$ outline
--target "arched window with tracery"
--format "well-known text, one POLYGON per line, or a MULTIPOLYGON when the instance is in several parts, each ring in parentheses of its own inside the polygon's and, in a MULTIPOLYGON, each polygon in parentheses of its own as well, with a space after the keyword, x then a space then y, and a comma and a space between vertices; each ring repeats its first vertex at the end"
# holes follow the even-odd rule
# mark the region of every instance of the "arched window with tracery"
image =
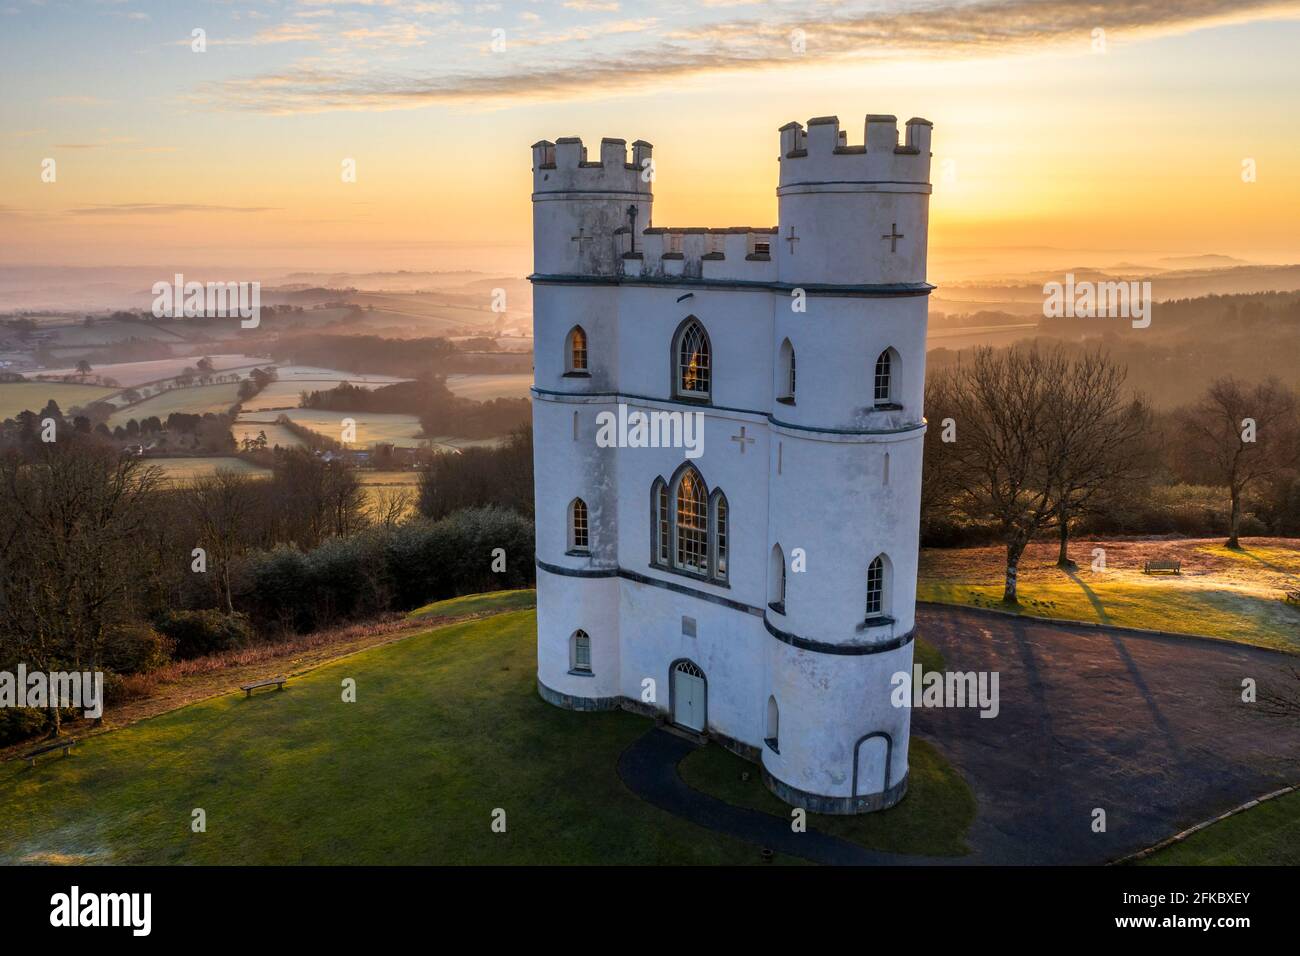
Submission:
POLYGON ((655 478, 650 487, 650 564, 657 567, 686 572, 719 584, 725 584, 729 574, 731 543, 730 507, 727 496, 719 489, 709 490, 700 472, 695 466, 684 463, 667 482, 661 477, 655 478))
POLYGON ((683 397, 708 399, 711 393, 711 347, 707 334, 698 320, 691 318, 683 324, 677 334, 674 345, 675 385, 676 394, 683 397))
POLYGON ((888 566, 886 557, 882 554, 877 556, 870 562, 867 572, 866 620, 886 617, 888 613, 888 566))
POLYGON ((589 534, 588 511, 586 503, 580 498, 576 498, 570 503, 569 512, 569 551, 584 552, 589 549, 589 534))
POLYGON ((875 363, 873 396, 875 406, 898 405, 898 374, 899 358, 897 352, 893 348, 888 348, 879 355, 875 363))
POLYGON ((591 641, 589 635, 579 628, 571 637, 571 673, 588 675, 592 673, 591 658, 591 641))
POLYGON ((682 472, 676 486, 674 520, 676 544, 675 564, 678 568, 700 574, 708 574, 708 529, 707 496, 703 481, 698 471, 691 467, 682 472))

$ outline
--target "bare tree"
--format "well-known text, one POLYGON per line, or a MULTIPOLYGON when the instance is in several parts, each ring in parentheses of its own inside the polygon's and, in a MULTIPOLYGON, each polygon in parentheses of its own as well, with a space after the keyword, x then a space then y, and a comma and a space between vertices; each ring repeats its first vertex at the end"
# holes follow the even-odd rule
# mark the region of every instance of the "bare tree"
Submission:
POLYGON ((409 512, 413 510, 416 496, 410 487, 375 488, 371 492, 371 502, 367 514, 371 524, 389 530, 397 526, 409 512))
POLYGON ((1068 566, 1068 522, 1100 500, 1118 484, 1141 473, 1150 432, 1150 413, 1143 401, 1124 392, 1125 372, 1100 351, 1073 358, 1060 345, 1044 349, 1035 345, 1002 350, 976 349, 971 360, 934 376, 927 388, 927 445, 921 497, 930 510, 949 502, 972 518, 994 522, 1006 550, 1003 601, 1017 604, 1019 563, 1029 542, 1040 532, 1061 523, 1061 564, 1068 566))
POLYGON ((303 449, 295 449, 278 460, 273 480, 273 495, 280 532, 276 540, 292 541, 304 549, 314 547, 327 537, 352 533, 364 527, 364 490, 353 467, 342 460, 327 462, 303 449))
POLYGON ((942 408, 946 416, 951 410, 952 404, 949 398, 953 376, 939 374, 928 377, 925 383, 924 403, 928 419, 928 426, 924 436, 920 510, 923 527, 936 527, 943 519, 952 517, 952 503, 960 488, 951 456, 945 453, 945 438, 955 426, 955 421, 947 417, 935 417, 942 408))
POLYGON ((957 504, 973 517, 993 519, 1006 548, 1004 602, 1017 603, 1018 566, 1025 548, 1036 533, 1052 521, 1057 511, 1058 476, 1053 452, 1058 430, 1051 419, 1059 407, 1053 391, 1065 377, 1068 365, 1058 349, 1046 353, 1035 347, 996 351, 986 347, 975 350, 973 360, 937 375, 929 414, 936 418, 952 418, 955 426, 954 440, 941 445, 957 487, 957 504))
POLYGON ((1124 386, 1128 373, 1099 350, 1082 355, 1069 363, 1068 372, 1055 390, 1049 413, 1055 461, 1057 510, 1055 517, 1059 539, 1058 566, 1066 569, 1076 566, 1067 553, 1071 521, 1109 500, 1117 490, 1142 476, 1151 465, 1151 450, 1155 438, 1150 407, 1141 396, 1127 396, 1124 386))
MULTIPOLYGON (((24 661, 38 669, 100 669, 109 629, 132 618, 130 556, 148 519, 147 504, 159 481, 159 470, 142 466, 138 459, 75 440, 39 446, 28 459, 11 453, 0 459, 0 657, 24 661)), ((50 708, 55 735, 59 732, 59 709, 50 708)))
POLYGON ((197 546, 203 548, 217 571, 219 587, 227 612, 234 614, 231 583, 231 568, 236 558, 247 549, 249 541, 249 525, 254 505, 251 482, 257 479, 226 469, 220 469, 213 475, 197 479, 185 490, 185 501, 194 521, 199 538, 197 546))
POLYGON ((1180 415, 1180 427, 1184 440, 1184 451, 1194 471, 1199 471, 1216 483, 1228 487, 1230 499, 1230 530, 1226 547, 1238 549, 1242 501, 1245 494, 1296 463, 1300 445, 1297 435, 1297 412, 1295 395, 1274 378, 1250 388, 1229 377, 1212 382, 1199 403, 1180 415))

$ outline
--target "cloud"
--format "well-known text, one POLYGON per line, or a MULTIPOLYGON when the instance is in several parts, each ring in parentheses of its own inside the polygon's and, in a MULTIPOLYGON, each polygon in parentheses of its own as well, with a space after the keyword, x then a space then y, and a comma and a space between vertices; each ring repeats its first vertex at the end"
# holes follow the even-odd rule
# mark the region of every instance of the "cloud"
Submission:
POLYGON ((519 37, 514 35, 509 41, 509 47, 514 48, 527 48, 588 41, 604 36, 613 36, 647 31, 658 23, 658 18, 645 18, 636 20, 610 21, 590 26, 580 26, 561 32, 519 37))
POLYGON ((95 204, 69 209, 70 214, 80 216, 135 215, 154 215, 193 212, 211 213, 215 212, 246 213, 257 213, 271 211, 277 211, 277 207, 249 206, 231 206, 191 203, 116 203, 112 204, 95 204))
POLYGON ((677 26, 667 32, 653 31, 642 41, 601 52, 589 42, 613 33, 599 23, 559 33, 509 38, 506 54, 493 54, 488 63, 509 62, 499 70, 410 73, 346 70, 311 64, 245 77, 236 77, 200 88, 195 101, 220 108, 269 113, 403 109, 440 103, 602 95, 672 83, 688 76, 729 70, 779 68, 828 62, 867 62, 903 56, 970 57, 1022 51, 1069 43, 1086 52, 1094 28, 1104 28, 1111 43, 1128 38, 1182 32, 1214 24, 1298 15, 1297 0, 1099 0, 1085 5, 1068 0, 935 0, 922 7, 853 7, 842 5, 780 8, 779 15, 677 26), (510 50, 552 47, 544 61, 510 56, 510 50), (806 53, 793 53, 790 35, 797 29, 806 34, 806 53), (572 44, 572 56, 555 57, 555 45, 572 44))
POLYGON ((435 31, 412 23, 393 23, 380 26, 348 28, 341 31, 339 37, 362 47, 405 47, 422 45, 426 42, 426 38, 433 35, 435 31))
MULTIPOLYGON (((311 42, 318 42, 326 39, 320 28, 315 23, 286 22, 259 31, 248 37, 236 38, 214 38, 207 41, 210 46, 226 45, 239 46, 243 45, 258 46, 286 43, 311 42)), ((177 41, 179 44, 188 46, 191 42, 188 37, 177 41)))

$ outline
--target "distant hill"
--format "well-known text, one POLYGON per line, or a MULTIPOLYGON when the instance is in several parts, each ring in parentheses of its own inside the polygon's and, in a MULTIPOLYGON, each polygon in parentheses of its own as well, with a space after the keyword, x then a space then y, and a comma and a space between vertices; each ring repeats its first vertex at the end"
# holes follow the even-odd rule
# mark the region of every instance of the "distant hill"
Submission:
MULTIPOLYGON (((1006 282, 969 281, 941 285, 933 297, 943 302, 943 306, 931 305, 943 312, 961 312, 972 306, 976 309, 998 309, 1023 314, 1041 310, 1044 284, 1050 281, 1062 282, 1067 273, 1073 274, 1076 282, 1147 281, 1152 282, 1152 299, 1157 302, 1210 295, 1240 294, 1300 290, 1300 264, 1285 265, 1243 265, 1227 267, 1190 267, 1145 273, 1112 267, 1104 269, 1081 265, 1056 271, 1036 271, 1006 282)), ((1220 259, 1228 257, 1198 257, 1220 259)))
POLYGON ((1129 384, 1145 392, 1158 408, 1169 408, 1195 400, 1213 378, 1231 375, 1251 383, 1272 376, 1293 384, 1300 364, 1300 292, 1267 292, 1246 294, 1197 296, 1163 302, 1153 305, 1150 326, 1136 329, 1125 319, 1039 319, 1035 327, 1000 331, 993 315, 980 315, 982 325, 963 335, 959 317, 932 326, 926 361, 932 371, 957 362, 960 354, 978 345, 1004 346, 1035 339, 1068 343, 1080 349, 1103 348, 1129 369, 1129 384))

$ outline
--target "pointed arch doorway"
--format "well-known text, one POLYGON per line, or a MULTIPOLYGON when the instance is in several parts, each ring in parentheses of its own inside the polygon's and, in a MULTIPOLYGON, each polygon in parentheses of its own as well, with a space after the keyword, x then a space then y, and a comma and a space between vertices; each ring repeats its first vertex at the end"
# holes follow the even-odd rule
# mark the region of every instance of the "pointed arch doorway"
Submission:
POLYGON ((693 662, 688 659, 680 659, 672 665, 670 677, 670 704, 673 723, 697 733, 704 733, 707 721, 707 681, 703 671, 693 662))

